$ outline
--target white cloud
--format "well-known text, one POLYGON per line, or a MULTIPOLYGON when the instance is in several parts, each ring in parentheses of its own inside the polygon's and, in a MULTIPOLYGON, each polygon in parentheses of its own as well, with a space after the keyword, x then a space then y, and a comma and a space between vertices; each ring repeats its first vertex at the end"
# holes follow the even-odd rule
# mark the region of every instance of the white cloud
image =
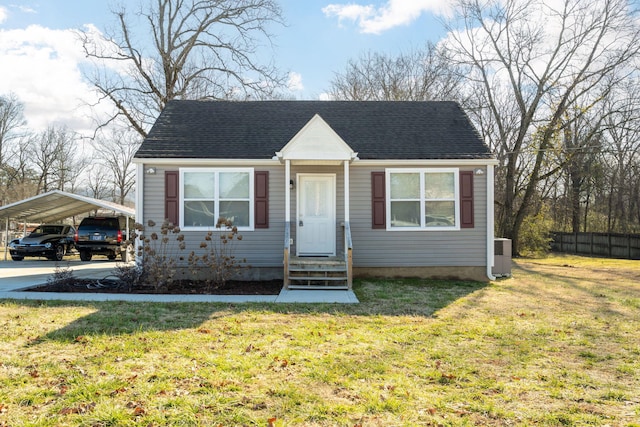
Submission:
POLYGON ((15 5, 21 12, 26 13, 31 13, 36 14, 37 12, 36 10, 28 6, 22 5, 15 5))
POLYGON ((335 15, 341 21, 346 19, 353 21, 370 19, 370 18, 375 15, 376 10, 372 5, 364 6, 353 4, 331 4, 322 9, 322 10, 325 15, 330 17, 335 15))
POLYGON ((97 99, 91 87, 83 78, 81 68, 86 62, 80 43, 75 33, 70 30, 54 30, 37 25, 33 25, 23 29, 0 30, 0 63, 4 64, 0 81, 0 94, 14 93, 25 107, 25 115, 29 128, 36 131, 45 129, 48 125, 66 125, 72 130, 88 133, 95 127, 90 117, 92 112, 86 103, 95 103, 97 99))
POLYGON ((341 4, 331 4, 322 9, 323 13, 328 17, 337 17, 340 22, 347 20, 352 21, 357 23, 362 33, 378 34, 398 26, 408 25, 415 21, 424 13, 431 13, 439 15, 450 15, 452 8, 452 0, 387 0, 384 5, 377 7, 373 5, 341 4))
POLYGON ((0 7, 0 24, 4 22, 7 18, 8 17, 8 13, 7 9, 1 6, 0 7))
POLYGON ((294 72, 290 72, 287 84, 288 89, 291 91, 300 91, 304 90, 304 86, 302 80, 302 76, 300 73, 294 72))

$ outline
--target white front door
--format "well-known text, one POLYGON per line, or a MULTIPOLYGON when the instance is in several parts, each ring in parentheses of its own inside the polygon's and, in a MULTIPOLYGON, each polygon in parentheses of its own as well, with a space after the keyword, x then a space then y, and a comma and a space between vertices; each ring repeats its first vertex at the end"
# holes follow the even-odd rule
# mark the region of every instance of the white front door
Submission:
POLYGON ((326 256, 335 255, 336 245, 335 179, 335 175, 321 174, 298 174, 297 217, 296 235, 297 239, 297 256, 326 256))

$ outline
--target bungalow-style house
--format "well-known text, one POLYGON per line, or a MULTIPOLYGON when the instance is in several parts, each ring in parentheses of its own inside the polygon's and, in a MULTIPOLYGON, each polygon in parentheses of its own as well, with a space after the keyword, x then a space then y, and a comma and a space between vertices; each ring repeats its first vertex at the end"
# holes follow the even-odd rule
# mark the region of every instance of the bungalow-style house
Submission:
POLYGON ((350 288, 353 277, 444 277, 487 281, 491 278, 494 245, 493 206, 495 158, 456 102, 255 101, 245 102, 192 101, 169 101, 134 157, 137 165, 137 222, 169 220, 181 228, 188 250, 196 250, 207 230, 213 230, 219 216, 232 219, 243 239, 235 244, 236 258, 246 258, 253 279, 282 278, 286 288, 350 288))

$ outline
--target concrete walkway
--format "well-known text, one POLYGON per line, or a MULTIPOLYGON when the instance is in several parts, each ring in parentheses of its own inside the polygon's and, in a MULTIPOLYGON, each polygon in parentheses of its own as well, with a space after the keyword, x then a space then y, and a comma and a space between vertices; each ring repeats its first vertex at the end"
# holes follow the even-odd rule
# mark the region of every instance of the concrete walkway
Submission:
MULTIPOLYGON (((35 259, 18 262, 10 261, 0 262, 0 299, 70 300, 79 301, 121 301, 144 302, 211 302, 234 303, 259 302, 278 303, 328 303, 351 304, 360 302, 352 291, 336 290, 282 290, 279 295, 190 295, 128 294, 76 293, 26 292, 23 289, 46 283, 48 278, 54 273, 57 264, 50 261, 35 259)), ((99 279, 111 275, 116 264, 112 261, 97 260, 90 262, 83 262, 76 260, 60 262, 59 267, 72 269, 75 277, 80 278, 99 279)))

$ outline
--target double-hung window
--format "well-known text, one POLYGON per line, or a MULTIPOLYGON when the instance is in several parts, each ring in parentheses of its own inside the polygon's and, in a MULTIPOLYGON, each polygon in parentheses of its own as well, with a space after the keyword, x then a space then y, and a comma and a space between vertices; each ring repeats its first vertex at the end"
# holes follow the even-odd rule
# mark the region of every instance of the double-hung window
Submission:
POLYGON ((459 194, 458 169, 451 168, 443 169, 386 169, 387 197, 387 229, 394 230, 432 229, 437 230, 456 230, 460 228, 458 193, 459 194))
POLYGON ((213 229, 220 217, 228 219, 241 230, 252 230, 254 226, 253 197, 254 171, 249 168, 226 168, 222 169, 200 168, 186 168, 180 170, 182 191, 180 209, 181 227, 185 229, 213 229))

